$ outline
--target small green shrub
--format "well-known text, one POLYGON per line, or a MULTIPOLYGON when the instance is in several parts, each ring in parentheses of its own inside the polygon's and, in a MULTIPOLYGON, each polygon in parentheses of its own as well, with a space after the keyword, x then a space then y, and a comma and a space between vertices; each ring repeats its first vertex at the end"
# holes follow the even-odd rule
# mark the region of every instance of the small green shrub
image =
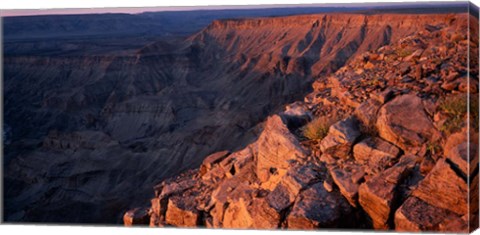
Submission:
POLYGON ((327 134, 330 126, 334 124, 338 119, 335 117, 321 116, 316 118, 307 124, 302 128, 302 132, 304 137, 310 140, 319 140, 324 138, 327 134))

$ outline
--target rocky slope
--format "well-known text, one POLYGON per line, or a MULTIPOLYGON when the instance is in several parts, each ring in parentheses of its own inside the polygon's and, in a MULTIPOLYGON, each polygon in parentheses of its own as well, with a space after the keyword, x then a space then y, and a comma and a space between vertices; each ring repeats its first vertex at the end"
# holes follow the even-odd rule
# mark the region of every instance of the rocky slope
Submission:
POLYGON ((478 19, 466 14, 449 15, 329 15, 242 21, 219 21, 191 39, 204 42, 204 51, 213 51, 212 47, 223 47, 230 51, 241 51, 242 55, 228 54, 227 58, 234 56, 255 58, 258 66, 265 68, 278 64, 270 74, 293 71, 300 71, 314 76, 313 91, 305 96, 303 101, 297 101, 286 106, 284 110, 267 118, 257 139, 239 151, 220 151, 206 157, 200 167, 166 180, 154 187, 155 195, 149 208, 136 208, 124 214, 125 225, 136 225, 223 228, 249 228, 266 229, 279 228, 302 229, 329 228, 356 228, 404 231, 439 231, 462 232, 473 231, 478 225, 478 56, 478 37, 466 37, 470 34, 478 35, 478 19), (327 125, 325 136, 307 139, 304 131, 316 120, 329 120, 316 125, 327 125), (265 40, 249 40, 250 33, 257 35, 260 30, 265 40), (291 37, 299 34, 305 36, 300 42, 291 37), (288 61, 276 60, 280 55, 288 56, 288 61), (232 29, 232 33, 224 34, 219 30, 232 29), (340 22, 347 27, 333 27, 340 22), (311 25, 308 30, 298 25, 311 25), (277 31, 282 31, 284 36, 279 38, 277 31), (271 26, 276 22, 284 28, 271 26))

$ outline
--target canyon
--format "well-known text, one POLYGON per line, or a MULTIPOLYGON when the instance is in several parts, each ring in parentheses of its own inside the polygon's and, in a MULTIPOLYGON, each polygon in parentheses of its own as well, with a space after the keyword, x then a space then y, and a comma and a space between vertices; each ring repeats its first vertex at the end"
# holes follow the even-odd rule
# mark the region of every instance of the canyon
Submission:
MULTIPOLYGON (((87 43, 77 39, 56 39, 53 44, 30 39, 8 44, 4 61, 4 210, 7 222, 77 223, 100 224, 118 223, 163 226, 230 228, 369 228, 406 230, 468 230, 468 222, 478 208, 468 212, 465 206, 467 193, 478 190, 478 171, 465 160, 465 143, 479 137, 475 132, 466 140, 466 123, 451 133, 440 127, 451 119, 439 106, 443 98, 478 93, 478 39, 465 37, 471 32, 478 34, 477 19, 467 13, 416 14, 374 13, 322 13, 303 15, 222 19, 175 34, 164 28, 139 39, 133 36, 98 37, 87 43), (337 116, 323 139, 307 140, 302 134, 303 127, 320 116, 337 116), (435 182, 458 187, 450 199, 435 182), (423 213, 432 213, 433 221, 426 225, 419 220, 423 213), (466 62, 468 47, 472 47, 470 65, 466 62)), ((130 29, 142 26, 126 25, 130 29)))

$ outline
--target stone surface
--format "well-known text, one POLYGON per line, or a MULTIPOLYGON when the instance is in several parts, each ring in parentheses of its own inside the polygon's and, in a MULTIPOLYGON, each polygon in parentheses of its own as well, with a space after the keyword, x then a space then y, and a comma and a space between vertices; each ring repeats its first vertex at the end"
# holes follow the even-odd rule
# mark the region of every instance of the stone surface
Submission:
POLYGON ((369 174, 375 174, 380 172, 393 165, 397 158, 400 153, 399 149, 393 145, 379 138, 375 137, 369 137, 356 144, 353 148, 353 155, 356 161, 362 164, 367 165, 366 170, 369 174))
POLYGON ((271 168, 277 168, 287 169, 289 165, 288 160, 306 158, 306 151, 301 146, 298 140, 290 132, 279 116, 275 115, 267 119, 264 129, 257 142, 258 146, 258 152, 256 158, 256 169, 257 175, 261 181, 268 181, 271 174, 271 168))
POLYGON ((397 164, 381 173, 377 176, 372 178, 360 186, 359 191, 359 203, 365 211, 370 217, 373 223, 373 227, 376 229, 385 230, 390 229, 392 224, 393 214, 396 208, 394 208, 398 195, 396 188, 399 183, 407 176, 409 172, 416 164, 416 157, 412 156, 404 156, 397 164))
POLYGON ((340 168, 336 168, 329 170, 333 180, 338 187, 341 193, 348 201, 353 207, 358 207, 358 195, 359 181, 362 177, 354 177, 359 174, 363 174, 364 171, 362 167, 358 166, 353 166, 355 167, 350 167, 342 169, 340 168))
POLYGON ((200 221, 200 217, 199 213, 195 207, 195 199, 192 197, 174 196, 169 198, 168 203, 168 207, 166 213, 165 219, 166 223, 173 226, 182 227, 194 227, 198 226, 200 221))
POLYGON ((478 139, 475 134, 471 136, 472 139, 470 144, 469 142, 466 130, 461 132, 455 133, 449 136, 443 148, 444 150, 444 156, 452 162, 456 168, 457 168, 466 176, 471 176, 478 167, 478 156, 474 155, 477 153, 478 139), (469 147, 471 152, 470 156, 468 155, 469 147))
POLYGON ((468 223, 458 215, 450 211, 432 206, 425 202, 415 197, 409 197, 395 213, 395 230, 401 232, 413 232, 432 231, 447 232, 466 233, 468 229, 468 223))
POLYGON ((228 156, 229 152, 230 151, 221 151, 212 154, 206 157, 202 163, 202 164, 200 167, 200 175, 204 175, 206 173, 211 169, 213 165, 218 163, 228 156))
POLYGON ((351 150, 352 146, 361 133, 360 132, 357 121, 354 117, 350 117, 336 123, 330 127, 327 135, 320 143, 320 148, 322 152, 330 154, 335 157, 346 158, 348 157, 351 150))
POLYGON ((446 209, 461 215, 467 214, 468 202, 467 203, 468 191, 467 183, 453 171, 448 163, 443 158, 437 161, 435 166, 427 176, 419 184, 416 190, 413 191, 412 195, 417 197, 429 204, 436 207, 446 209))
POLYGON ((350 212, 350 207, 345 199, 337 192, 327 192, 321 183, 316 183, 301 193, 298 200, 295 203, 291 211, 286 220, 289 229, 304 229, 327 228, 336 228, 348 222, 346 219, 350 212))
POLYGON ((380 136, 384 139, 398 146, 407 152, 411 151, 415 147, 419 147, 426 142, 430 140, 434 140, 439 137, 439 135, 425 111, 421 99, 415 95, 411 94, 399 96, 384 105, 380 110, 376 125, 380 136))

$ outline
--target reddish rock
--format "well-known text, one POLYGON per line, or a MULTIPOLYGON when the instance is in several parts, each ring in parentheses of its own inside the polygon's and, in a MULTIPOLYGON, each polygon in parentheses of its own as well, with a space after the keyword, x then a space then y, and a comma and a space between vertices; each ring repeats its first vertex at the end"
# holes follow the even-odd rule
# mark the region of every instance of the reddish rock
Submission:
POLYGON ((375 177, 372 178, 360 186, 359 191, 359 203, 365 211, 370 217, 373 223, 374 229, 386 230, 391 228, 392 218, 395 208, 393 208, 396 202, 398 193, 396 190, 397 185, 407 176, 409 172, 415 165, 417 160, 415 156, 404 156, 397 164, 381 173, 375 177))
POLYGON ((475 134, 470 137, 473 137, 470 144, 469 142, 466 129, 464 131, 452 134, 448 137, 446 142, 443 148, 444 150, 444 156, 452 162, 454 166, 460 170, 466 176, 472 175, 474 171, 478 168, 478 156, 475 155, 478 141, 475 134), (470 157, 468 154, 469 148, 470 146, 470 157))
POLYGON ((333 180, 340 190, 341 193, 348 201, 353 207, 358 207, 358 195, 359 181, 363 176, 364 172, 363 167, 357 166, 351 166, 344 168, 336 168, 329 170, 333 180), (360 174, 361 177, 355 177, 360 174))
POLYGON ((363 102, 360 106, 356 108, 354 114, 355 116, 361 123, 365 128, 370 128, 375 127, 375 121, 377 118, 377 114, 382 104, 381 102, 376 100, 377 99, 368 99, 367 101, 363 102))
POLYGON ((279 116, 275 115, 276 116, 269 117, 262 133, 257 141, 258 147, 258 152, 256 158, 256 172, 259 179, 264 182, 270 178, 271 172, 271 168, 277 168, 287 169, 289 165, 287 160, 300 159, 306 158, 306 150, 302 148, 298 140, 290 132, 279 116))
POLYGON ((290 168, 286 175, 282 177, 281 181, 278 184, 275 188, 266 198, 271 207, 278 211, 282 211, 288 207, 292 204, 299 193, 303 189, 317 179, 318 174, 314 171, 308 166, 299 166, 290 168))
POLYGON ((455 173, 444 159, 439 159, 432 170, 419 184, 417 188, 413 191, 412 195, 415 196, 429 204, 436 207, 446 209, 461 215, 467 214, 468 202, 468 190, 467 183, 455 173))
POLYGON ((230 151, 221 151, 212 154, 206 157, 200 167, 200 175, 202 175, 202 176, 210 170, 212 170, 211 169, 213 165, 218 163, 226 157, 228 156, 229 152, 230 151))
POLYGON ((339 193, 334 191, 329 193, 324 188, 322 183, 316 183, 309 188, 302 192, 293 207, 286 220, 289 229, 303 229, 301 230, 320 228, 337 228, 349 222, 345 219, 350 215, 351 209, 347 202, 339 193))
POLYGON ((395 213, 395 230, 402 232, 415 232, 430 231, 447 232, 466 233, 468 229, 468 223, 460 216, 450 211, 432 206, 425 202, 415 197, 409 197, 395 213))
POLYGON ((398 148, 391 144, 379 138, 373 137, 364 139, 353 147, 353 155, 356 161, 362 164, 369 165, 366 168, 367 173, 372 174, 376 174, 393 165, 397 158, 400 152, 398 148))
POLYGON ((424 110, 422 100, 418 97, 412 94, 399 96, 387 103, 380 109, 376 125, 380 136, 384 139, 400 147, 407 152, 411 152, 420 147, 426 142, 435 140, 439 138, 440 134, 434 127, 432 122, 424 110))
POLYGON ((257 229, 274 229, 279 227, 281 219, 281 214, 275 209, 270 206, 264 198, 254 198, 252 204, 249 208, 249 211, 253 220, 252 228, 257 229))
POLYGON ((150 217, 147 208, 137 208, 130 210, 124 214, 123 221, 125 226, 144 225, 149 225, 150 221, 150 217))
POLYGON ((170 225, 180 227, 198 227, 200 220, 200 216, 195 206, 195 198, 191 196, 187 197, 181 196, 174 196, 169 198, 168 205, 165 218, 165 222, 170 225))
POLYGON ((323 153, 330 154, 335 157, 346 158, 349 156, 353 144, 360 135, 361 134, 358 125, 357 121, 354 117, 350 117, 336 123, 330 127, 327 135, 320 143, 320 148, 323 153))

